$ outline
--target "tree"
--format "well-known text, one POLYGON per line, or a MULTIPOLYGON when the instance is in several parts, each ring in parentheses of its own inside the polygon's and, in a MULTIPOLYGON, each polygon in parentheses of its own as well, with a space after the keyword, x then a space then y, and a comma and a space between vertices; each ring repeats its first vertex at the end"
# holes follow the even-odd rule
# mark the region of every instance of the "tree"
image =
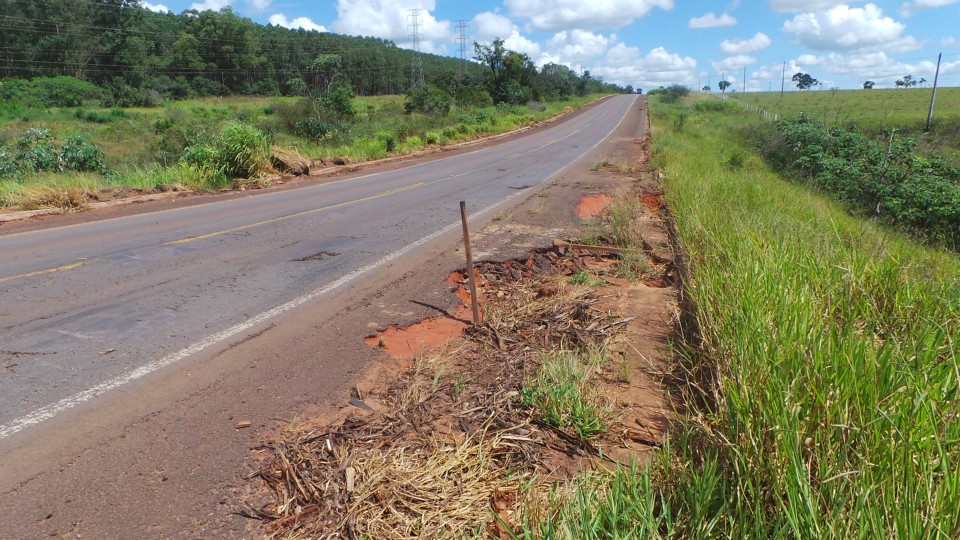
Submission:
POLYGON ((731 86, 733 84, 726 80, 720 80, 718 83, 718 87, 720 88, 722 93, 725 93, 725 90, 731 86))
POLYGON ((863 89, 872 90, 874 87, 876 83, 873 81, 868 80, 863 83, 863 89))
POLYGON ((711 87, 709 85, 705 85, 702 87, 702 91, 706 92, 710 92, 711 91, 711 87))
POLYGON ((819 81, 807 73, 797 72, 799 73, 794 74, 791 80, 794 82, 799 90, 808 90, 814 86, 818 85, 819 81))
POLYGON ((920 81, 914 79, 913 76, 908 74, 903 77, 902 79, 898 79, 895 83, 896 87, 908 88, 912 87, 917 86, 920 81))

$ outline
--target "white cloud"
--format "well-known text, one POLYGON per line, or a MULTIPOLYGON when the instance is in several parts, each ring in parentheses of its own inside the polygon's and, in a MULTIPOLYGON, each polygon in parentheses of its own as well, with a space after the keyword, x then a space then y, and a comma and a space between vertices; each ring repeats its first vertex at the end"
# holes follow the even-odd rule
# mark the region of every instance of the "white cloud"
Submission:
POLYGON ((290 29, 297 29, 301 28, 308 31, 314 30, 320 32, 326 32, 327 30, 324 26, 316 24, 310 19, 306 17, 297 17, 291 20, 288 20, 285 15, 281 13, 270 15, 268 23, 290 29))
POLYGON ((874 4, 868 3, 862 8, 852 8, 843 4, 826 11, 799 14, 784 23, 783 29, 795 36, 800 43, 816 50, 852 50, 882 46, 887 50, 899 52, 914 50, 921 44, 911 36, 901 37, 906 26, 891 18, 883 16, 882 10, 874 4))
POLYGON ((425 52, 434 53, 446 53, 446 44, 452 42, 455 38, 450 21, 438 21, 431 13, 436 7, 436 0, 338 0, 337 5, 338 18, 332 25, 336 32, 348 35, 372 36, 395 41, 401 47, 412 47, 411 36, 411 9, 418 9, 418 19, 420 38, 420 49, 425 52))
POLYGON ((639 49, 618 43, 607 51, 606 55, 591 68, 591 75, 602 77, 606 81, 624 86, 629 84, 639 88, 650 88, 677 83, 693 86, 697 81, 697 64, 694 58, 671 53, 662 47, 655 48, 644 56, 639 49))
POLYGON ((845 4, 847 0, 770 0, 771 7, 774 11, 787 12, 810 12, 832 8, 845 4))
POLYGON ((958 43, 956 39, 952 37, 946 37, 948 38, 943 38, 940 42, 941 46, 946 47, 951 47, 957 44, 958 43))
POLYGON ((761 32, 759 32, 751 38, 744 40, 735 40, 733 41, 727 40, 722 41, 720 47, 722 53, 729 55, 746 54, 758 51, 767 48, 771 43, 770 37, 761 32))
POLYGON ((918 10, 938 8, 954 4, 960 0, 915 0, 911 2, 903 4, 900 9, 900 12, 903 17, 910 17, 914 11, 918 10))
POLYGON ((470 29, 473 40, 482 43, 488 43, 498 38, 504 39, 504 45, 507 49, 526 54, 535 62, 542 54, 542 49, 540 45, 522 35, 518 26, 513 23, 508 17, 492 12, 483 12, 478 14, 472 19, 470 29))
POLYGON ((141 2, 141 4, 144 8, 154 12, 164 13, 171 11, 166 5, 162 4, 154 4, 147 2, 141 2))
POLYGON ((694 17, 689 20, 688 25, 691 28, 709 28, 731 26, 736 25, 737 21, 736 19, 725 12, 718 16, 711 12, 710 12, 700 17, 694 17))
POLYGON ((736 55, 717 62, 713 62, 711 63, 716 73, 727 73, 738 72, 746 66, 756 63, 756 58, 748 55, 736 55))
POLYGON ((504 44, 507 49, 528 55, 535 63, 541 55, 541 46, 537 43, 521 35, 519 31, 515 29, 508 37, 504 38, 504 44))
POLYGON ((497 13, 489 12, 483 12, 474 16, 471 22, 470 31, 475 40, 481 42, 490 42, 497 38, 502 38, 511 34, 519 28, 508 18, 497 13))
POLYGON ((560 58, 561 62, 568 65, 578 64, 582 65, 605 53, 618 39, 614 34, 608 37, 581 30, 564 31, 556 34, 547 42, 547 49, 551 55, 560 58))
MULTIPOLYGON (((936 66, 934 61, 922 61, 914 64, 901 62, 891 58, 883 51, 845 53, 829 53, 822 56, 802 55, 789 63, 786 70, 787 88, 793 89, 790 79, 794 73, 801 72, 809 73, 816 78, 820 78, 817 73, 825 73, 843 80, 849 84, 853 82, 852 88, 860 88, 863 81, 870 80, 877 83, 877 88, 894 87, 895 81, 908 74, 916 79, 925 78, 928 83, 932 81, 936 66)), ((781 64, 774 64, 753 75, 759 78, 779 80, 781 64)), ((941 65, 941 75, 952 72, 960 74, 960 60, 955 62, 941 65)), ((837 82, 823 80, 825 87, 837 86, 837 82)))
POLYGON ((192 3, 190 9, 200 11, 210 10, 217 11, 231 4, 231 0, 205 0, 202 2, 198 2, 192 3))
POLYGON ((249 0, 249 4, 255 9, 259 11, 264 10, 271 5, 271 0, 249 0))
POLYGON ((673 9, 674 0, 609 0, 595 1, 569 0, 505 0, 504 2, 510 11, 511 15, 528 20, 536 28, 554 31, 582 28, 621 28, 648 14, 655 7, 667 10, 673 9))

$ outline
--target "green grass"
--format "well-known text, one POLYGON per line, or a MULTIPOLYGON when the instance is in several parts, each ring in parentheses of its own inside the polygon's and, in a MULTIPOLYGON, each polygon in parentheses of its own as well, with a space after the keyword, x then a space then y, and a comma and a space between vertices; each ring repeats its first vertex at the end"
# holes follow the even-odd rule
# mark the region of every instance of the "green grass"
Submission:
MULTIPOLYGON (((905 89, 855 90, 787 92, 781 97, 780 92, 743 93, 735 95, 737 100, 786 117, 795 117, 801 112, 828 125, 858 125, 866 134, 873 134, 886 129, 896 128, 902 133, 921 136, 926 123, 932 89, 926 88, 905 89)), ((922 139, 928 151, 937 151, 953 159, 960 159, 960 87, 938 88, 932 131, 922 139)))
POLYGON ((573 533, 542 534, 532 525, 526 538, 955 538, 960 537, 960 300, 960 259, 955 254, 926 248, 877 225, 850 217, 837 203, 777 177, 729 134, 757 117, 752 113, 703 111, 704 121, 675 132, 671 127, 689 103, 672 106, 651 100, 656 162, 665 175, 666 196, 691 263, 690 299, 694 301, 697 339, 674 344, 681 353, 674 377, 675 395, 689 412, 650 466, 635 473, 619 471, 555 502, 549 515, 573 533), (725 165, 734 150, 749 157, 740 169, 725 165))
MULTIPOLYGON (((404 113, 404 96, 357 97, 353 102, 357 114, 347 132, 322 141, 309 141, 286 131, 278 109, 297 104, 297 98, 269 98, 247 97, 201 98, 172 102, 157 108, 104 109, 91 105, 79 108, 28 109, 10 106, 0 107, 0 146, 13 145, 26 130, 34 128, 48 129, 57 138, 80 134, 89 135, 91 142, 103 150, 108 174, 94 180, 86 179, 92 190, 120 186, 153 187, 145 184, 155 177, 160 183, 180 184, 193 189, 219 189, 229 183, 231 174, 219 174, 222 163, 212 167, 186 166, 180 161, 188 147, 195 150, 193 157, 218 154, 214 152, 199 152, 206 146, 211 148, 238 124, 255 127, 275 145, 294 150, 302 155, 325 158, 344 158, 354 163, 414 152, 428 146, 453 143, 506 132, 545 120, 562 112, 579 107, 600 96, 577 97, 564 102, 548 103, 544 109, 516 107, 511 111, 499 111, 494 107, 478 110, 454 110, 446 117, 404 113)), ((54 186, 73 183, 71 179, 48 174, 29 174, 0 180, 0 206, 16 206, 26 186, 39 183, 54 186)), ((257 157, 260 165, 239 164, 239 148, 234 148, 230 168, 237 172, 262 170, 262 156, 257 157)))
POLYGON ((532 408, 543 421, 558 428, 571 431, 580 439, 588 439, 609 430, 610 409, 597 389, 594 380, 600 366, 609 361, 606 352, 598 349, 584 352, 566 351, 545 355, 535 376, 526 382, 522 391, 523 403, 532 408))

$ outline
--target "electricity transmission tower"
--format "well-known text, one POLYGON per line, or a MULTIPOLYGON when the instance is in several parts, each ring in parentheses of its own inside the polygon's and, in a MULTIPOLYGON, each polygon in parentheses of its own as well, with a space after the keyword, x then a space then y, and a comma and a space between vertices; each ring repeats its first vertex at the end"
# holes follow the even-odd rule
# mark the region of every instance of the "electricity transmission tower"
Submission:
POLYGON ((419 19, 420 9, 409 9, 409 17, 411 21, 411 39, 414 51, 415 51, 411 71, 411 87, 419 87, 424 85, 424 76, 420 51, 420 43, 421 35, 420 30, 422 25, 419 19))
POLYGON ((458 46, 459 58, 461 62, 459 68, 459 74, 462 75, 465 71, 465 66, 467 59, 467 54, 468 50, 467 45, 467 38, 468 20, 458 20, 457 23, 458 33, 459 31, 458 40, 458 46))

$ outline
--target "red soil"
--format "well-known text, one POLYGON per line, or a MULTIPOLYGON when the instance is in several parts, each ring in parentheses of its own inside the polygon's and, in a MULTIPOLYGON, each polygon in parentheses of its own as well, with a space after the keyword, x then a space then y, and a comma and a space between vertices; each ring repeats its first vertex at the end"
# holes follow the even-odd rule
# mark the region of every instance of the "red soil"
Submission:
POLYGON ((654 211, 659 211, 663 205, 662 196, 658 194, 648 193, 643 193, 641 197, 644 205, 654 211))
POLYGON ((613 195, 603 194, 584 195, 576 206, 576 213, 580 219, 589 219, 599 214, 608 207, 614 198, 613 195))

